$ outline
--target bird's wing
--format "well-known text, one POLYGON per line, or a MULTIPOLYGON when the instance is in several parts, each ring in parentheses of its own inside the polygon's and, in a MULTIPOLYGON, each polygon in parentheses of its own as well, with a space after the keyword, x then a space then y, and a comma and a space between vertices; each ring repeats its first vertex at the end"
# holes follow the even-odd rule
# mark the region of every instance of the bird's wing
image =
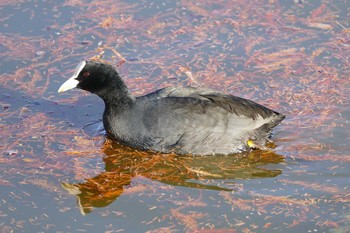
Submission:
POLYGON ((274 111, 252 101, 242 98, 231 95, 221 93, 217 91, 205 88, 187 87, 168 87, 159 90, 148 95, 145 97, 150 98, 161 99, 169 97, 190 97, 195 99, 208 100, 212 101, 212 107, 216 106, 224 109, 228 111, 237 115, 243 115, 249 118, 255 119, 259 116, 265 118, 269 117, 273 115, 281 115, 274 111))

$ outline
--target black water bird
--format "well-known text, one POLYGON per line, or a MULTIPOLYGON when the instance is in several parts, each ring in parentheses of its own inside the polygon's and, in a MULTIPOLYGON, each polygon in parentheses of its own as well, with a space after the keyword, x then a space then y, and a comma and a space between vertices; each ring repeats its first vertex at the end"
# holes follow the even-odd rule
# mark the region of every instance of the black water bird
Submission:
POLYGON ((134 97, 127 87, 118 73, 111 65, 89 61, 81 61, 77 67, 72 77, 62 84, 57 92, 62 92, 76 87, 98 95, 105 103, 103 118, 104 127, 108 137, 123 144, 137 149, 157 151, 164 153, 191 154, 196 155, 229 154, 241 152, 254 148, 265 149, 265 145, 271 134, 271 130, 283 120, 285 116, 252 101, 205 88, 181 87, 167 87, 140 97, 134 97))

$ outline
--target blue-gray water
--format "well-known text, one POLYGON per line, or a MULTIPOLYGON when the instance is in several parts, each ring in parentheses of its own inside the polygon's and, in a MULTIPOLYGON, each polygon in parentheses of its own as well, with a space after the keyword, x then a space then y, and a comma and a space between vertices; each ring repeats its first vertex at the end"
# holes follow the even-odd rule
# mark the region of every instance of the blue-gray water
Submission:
POLYGON ((349 146, 350 38, 349 1, 214 1, 67 1, 5 1, 0 4, 0 51, 1 55, 0 112, 0 232, 201 232, 350 232, 349 164, 350 160, 349 146), (58 94, 57 89, 72 73, 79 61, 92 58, 104 60, 116 66, 135 95, 140 95, 168 85, 191 85, 204 86, 254 100, 286 115, 286 119, 274 130, 272 152, 256 151, 248 155, 201 157, 163 155, 140 152, 106 142, 99 126, 104 104, 97 97, 79 90, 58 94))

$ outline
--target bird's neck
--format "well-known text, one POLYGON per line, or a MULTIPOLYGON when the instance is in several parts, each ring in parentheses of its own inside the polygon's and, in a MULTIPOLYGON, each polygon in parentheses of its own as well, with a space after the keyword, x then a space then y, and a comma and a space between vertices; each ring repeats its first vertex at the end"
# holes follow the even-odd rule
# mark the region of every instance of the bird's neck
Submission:
POLYGON ((128 89, 124 82, 121 79, 116 82, 110 85, 109 88, 104 89, 103 93, 101 92, 96 94, 102 98, 105 103, 107 109, 112 107, 121 111, 131 105, 135 103, 135 98, 132 94, 128 89))

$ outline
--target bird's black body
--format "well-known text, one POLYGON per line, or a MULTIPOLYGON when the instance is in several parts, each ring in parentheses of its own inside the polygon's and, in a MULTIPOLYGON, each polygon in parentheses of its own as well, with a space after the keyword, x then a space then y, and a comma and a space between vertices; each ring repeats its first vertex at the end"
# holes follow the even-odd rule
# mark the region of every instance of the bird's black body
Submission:
MULTIPOLYGON (((108 136, 128 146, 140 149, 157 151, 168 153, 204 155, 211 154, 227 154, 240 152, 249 148, 248 141, 252 141, 258 147, 263 147, 271 133, 271 129, 277 125, 284 119, 283 115, 249 100, 202 88, 180 88, 168 87, 140 97, 134 97, 130 92, 115 69, 109 65, 87 61, 77 70, 75 79, 76 87, 95 93, 104 100, 105 106, 103 117, 104 126, 108 136)), ((69 90, 63 84, 59 91, 69 90)))

